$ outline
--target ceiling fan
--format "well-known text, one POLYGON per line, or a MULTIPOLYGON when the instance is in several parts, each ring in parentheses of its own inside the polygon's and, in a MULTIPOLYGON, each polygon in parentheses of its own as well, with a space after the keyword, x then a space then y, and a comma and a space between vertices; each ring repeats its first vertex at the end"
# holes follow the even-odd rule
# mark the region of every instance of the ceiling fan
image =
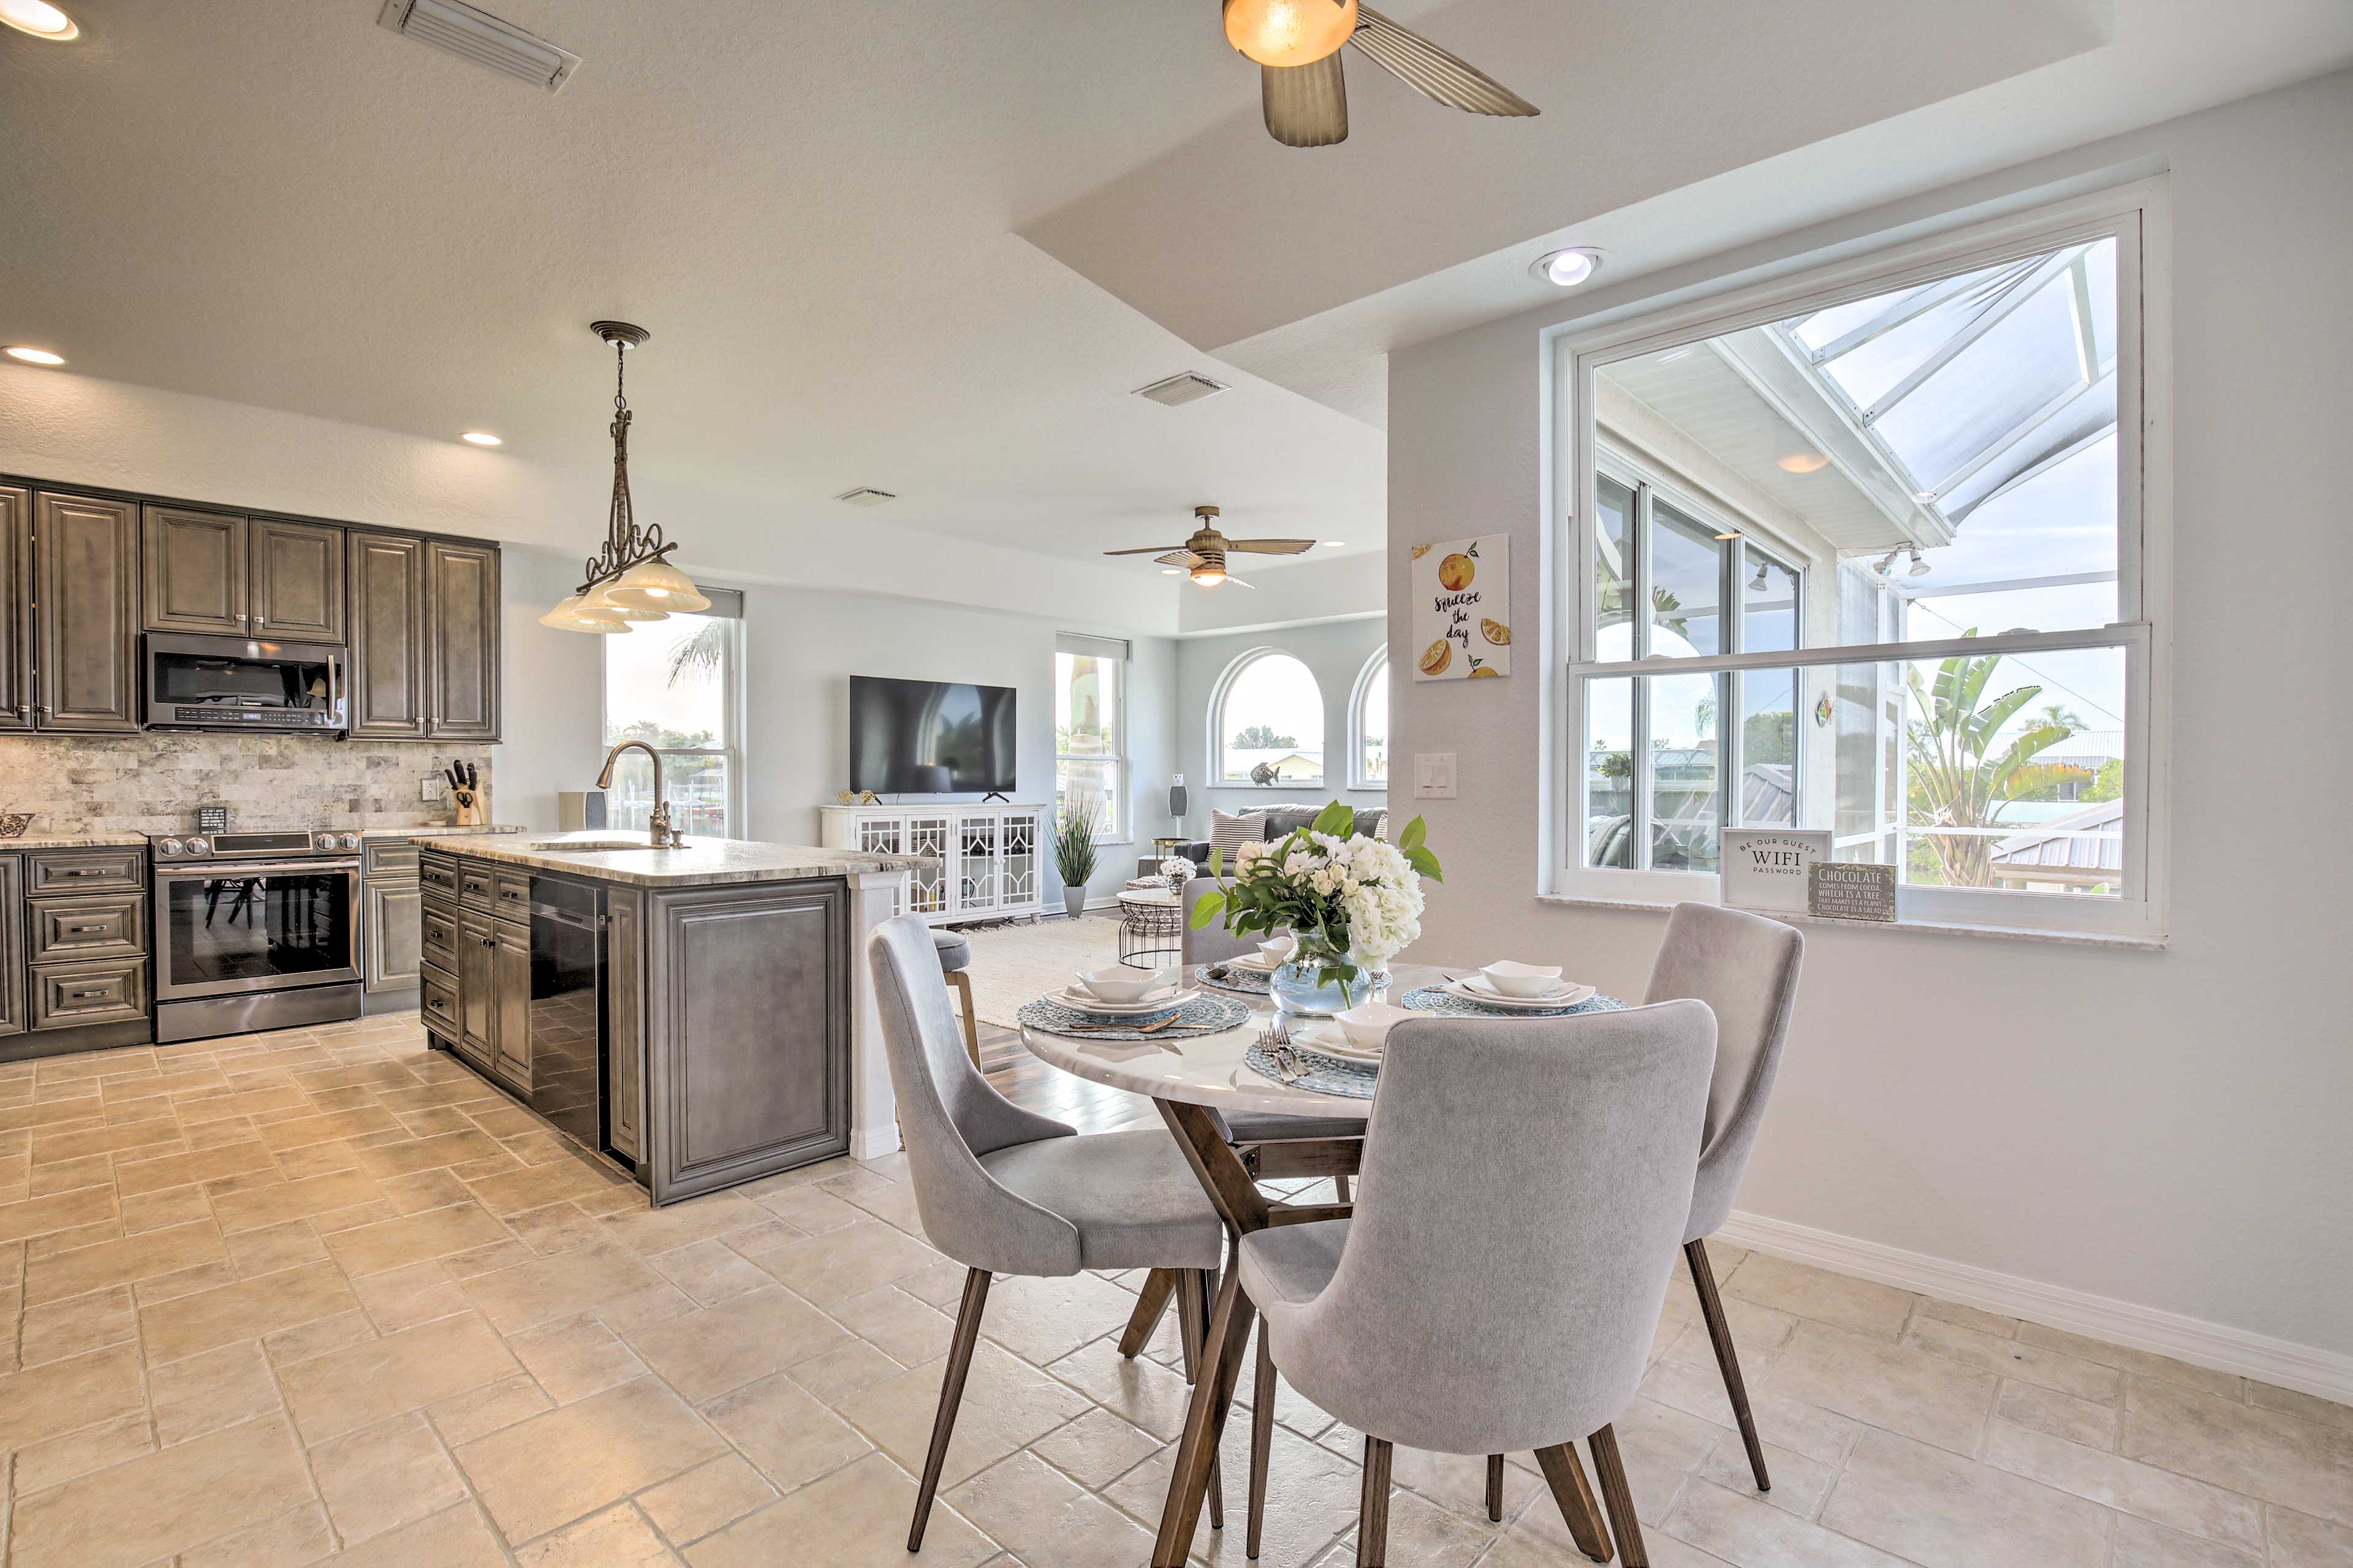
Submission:
POLYGON ((1226 583, 1247 588, 1254 585, 1227 574, 1227 558, 1229 553, 1291 555, 1305 552, 1316 544, 1313 539, 1271 539, 1229 540, 1215 528, 1213 521, 1220 515, 1219 507, 1204 504, 1193 509, 1200 525, 1185 543, 1176 547, 1155 546, 1104 552, 1107 556, 1154 555, 1161 564, 1187 572, 1194 582, 1208 588, 1226 583))
POLYGON ((1337 144, 1348 135, 1346 95, 1340 50, 1350 43, 1378 65, 1431 100, 1469 112, 1493 116, 1537 116, 1538 109, 1464 61, 1356 0, 1223 0, 1224 29, 1232 47, 1262 66, 1262 111, 1269 133, 1284 145, 1303 148, 1337 144))

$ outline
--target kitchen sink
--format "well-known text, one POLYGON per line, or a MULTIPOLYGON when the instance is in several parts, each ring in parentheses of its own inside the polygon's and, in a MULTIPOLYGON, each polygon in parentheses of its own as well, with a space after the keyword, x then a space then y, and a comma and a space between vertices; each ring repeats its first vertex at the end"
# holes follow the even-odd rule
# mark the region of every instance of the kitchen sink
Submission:
POLYGON ((602 853, 628 850, 648 850, 657 847, 647 839, 609 839, 550 841, 529 842, 521 847, 526 850, 547 853, 602 853))

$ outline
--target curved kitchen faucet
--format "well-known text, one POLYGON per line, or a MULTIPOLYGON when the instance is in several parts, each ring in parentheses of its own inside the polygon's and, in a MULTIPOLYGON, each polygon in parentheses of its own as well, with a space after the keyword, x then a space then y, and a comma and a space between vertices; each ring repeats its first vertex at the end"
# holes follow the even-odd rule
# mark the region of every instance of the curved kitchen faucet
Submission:
POLYGON ((658 752, 647 742, 639 740, 628 740, 615 745, 608 753, 596 784, 598 789, 609 789, 617 761, 623 752, 633 748, 643 751, 650 761, 653 772, 653 795, 655 803, 649 824, 652 847, 685 847, 681 834, 672 826, 669 807, 663 790, 661 760, 658 752))

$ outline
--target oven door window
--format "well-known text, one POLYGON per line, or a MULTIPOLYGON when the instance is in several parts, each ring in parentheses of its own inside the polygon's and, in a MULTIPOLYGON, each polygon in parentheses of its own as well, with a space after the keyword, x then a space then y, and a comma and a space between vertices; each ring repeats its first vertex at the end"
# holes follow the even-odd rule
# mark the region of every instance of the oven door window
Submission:
POLYGON ((217 876, 175 877, 164 882, 164 962, 158 989, 167 994, 214 994, 271 986, 351 979, 355 969, 354 919, 350 873, 343 870, 287 871, 241 875, 225 867, 217 876))
POLYGON ((332 688, 330 667, 325 660, 224 657, 217 654, 157 651, 151 659, 151 700, 157 704, 200 708, 328 710, 332 688))

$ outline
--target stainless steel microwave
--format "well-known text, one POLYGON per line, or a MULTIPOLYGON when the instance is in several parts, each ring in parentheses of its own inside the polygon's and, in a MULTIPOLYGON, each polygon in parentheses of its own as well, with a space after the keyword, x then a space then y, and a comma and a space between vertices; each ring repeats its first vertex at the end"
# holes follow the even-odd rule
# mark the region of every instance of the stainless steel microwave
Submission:
POLYGON ((340 731, 348 729, 347 651, 343 645, 290 642, 242 637, 152 633, 145 637, 147 726, 222 730, 340 731))

